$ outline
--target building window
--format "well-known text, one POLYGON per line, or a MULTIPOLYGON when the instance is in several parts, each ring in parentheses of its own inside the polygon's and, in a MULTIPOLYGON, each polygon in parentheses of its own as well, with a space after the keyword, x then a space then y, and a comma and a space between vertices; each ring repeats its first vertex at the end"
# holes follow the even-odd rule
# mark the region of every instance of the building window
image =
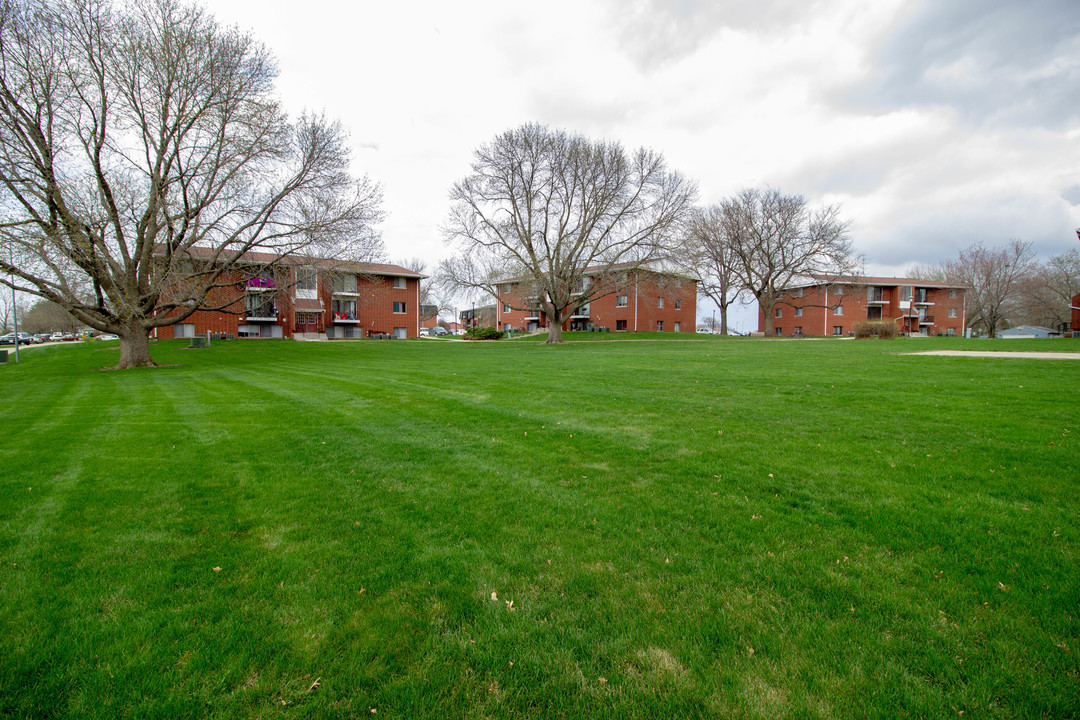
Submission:
POLYGON ((843 330, 842 326, 833 326, 832 330, 832 334, 835 336, 840 336, 843 334, 843 330))
POLYGON ((174 338, 190 338, 194 337, 194 324, 188 323, 180 323, 174 325, 174 338))
POLYGON ((900 286, 900 301, 903 302, 907 301, 911 301, 912 297, 912 292, 913 288, 910 286, 900 286))
POLYGON ((681 310, 682 308, 682 303, 681 299, 676 299, 675 302, 675 310, 681 310))
POLYGON ((799 298, 803 297, 804 292, 803 288, 796 288, 791 291, 791 297, 795 298, 799 298))
POLYGON ((948 311, 948 317, 951 318, 956 318, 957 316, 957 309, 955 308, 949 308, 948 311))
POLYGON ((393 313, 406 313, 406 302, 393 302, 393 313))
POLYGON ((835 307, 833 311, 834 315, 842 316, 844 313, 844 309, 842 305, 839 305, 835 307))
POLYGON ((295 297, 299 299, 318 299, 317 284, 317 272, 315 268, 305 267, 297 268, 297 281, 295 297))
POLYGON ((951 289, 948 296, 950 298, 954 298, 954 300, 957 296, 957 290, 953 289, 951 289))
POLYGON ((403 277, 395 277, 393 280, 393 285, 394 289, 406 289, 407 285, 407 279, 403 277))
POLYGON ((616 331, 625 331, 627 328, 627 320, 616 320, 616 331))
POLYGON ((616 307, 626 307, 628 304, 628 295, 616 295, 616 307))
POLYGON ((778 307, 776 307, 774 313, 774 317, 777 318, 782 318, 782 308, 778 307))
POLYGON ((396 339, 407 339, 407 328, 403 327, 395 327, 393 330, 393 337, 396 339))
POLYGON ((774 327, 774 335, 777 336, 782 336, 782 328, 778 327, 774 327))
POLYGON ((949 336, 956 336, 956 332, 955 328, 951 327, 950 327, 946 329, 946 335, 949 336))
POLYGON ((664 302, 664 298, 662 297, 658 297, 657 300, 657 307, 658 309, 662 309, 665 307, 664 302))
POLYGON ((802 317, 803 315, 803 308, 799 307, 794 309, 796 310, 794 311, 795 317, 802 317))
POLYGON ((659 332, 663 332, 664 328, 663 327, 663 321, 657 321, 656 326, 656 331, 659 332))
POLYGON ((504 303, 503 308, 503 312, 507 313, 512 311, 511 310, 511 305, 507 304, 504 303))
POLYGON ((682 331, 681 330, 681 323, 679 322, 675 322, 673 326, 673 331, 677 333, 682 331))

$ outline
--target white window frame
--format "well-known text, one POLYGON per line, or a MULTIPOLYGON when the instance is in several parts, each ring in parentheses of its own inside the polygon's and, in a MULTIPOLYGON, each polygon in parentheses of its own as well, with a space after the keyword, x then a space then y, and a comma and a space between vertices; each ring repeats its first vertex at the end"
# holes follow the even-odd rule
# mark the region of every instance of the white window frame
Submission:
POLYGON ((407 303, 403 301, 394 301, 392 306, 394 314, 407 314, 407 303), (400 305, 401 310, 396 309, 400 305))
POLYGON ((407 278, 403 277, 393 277, 393 289, 407 289, 407 278))
POLYGON ((616 295, 616 307, 628 307, 628 295, 616 295))

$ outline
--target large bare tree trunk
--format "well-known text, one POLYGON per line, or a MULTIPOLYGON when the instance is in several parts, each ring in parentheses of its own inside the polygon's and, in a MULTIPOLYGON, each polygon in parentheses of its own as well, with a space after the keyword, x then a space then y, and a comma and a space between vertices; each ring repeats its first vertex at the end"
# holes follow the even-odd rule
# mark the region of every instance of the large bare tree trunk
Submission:
POLYGON ((138 367, 155 367, 156 363, 152 359, 149 349, 149 339, 147 331, 139 323, 133 323, 125 328, 121 335, 121 354, 120 361, 114 369, 128 369, 138 367))
POLYGON ((725 336, 728 334, 727 306, 721 304, 720 308, 721 320, 721 334, 725 336))
POLYGON ((563 342, 562 335, 562 320, 561 316, 548 314, 549 330, 548 337, 544 344, 560 344, 563 342))

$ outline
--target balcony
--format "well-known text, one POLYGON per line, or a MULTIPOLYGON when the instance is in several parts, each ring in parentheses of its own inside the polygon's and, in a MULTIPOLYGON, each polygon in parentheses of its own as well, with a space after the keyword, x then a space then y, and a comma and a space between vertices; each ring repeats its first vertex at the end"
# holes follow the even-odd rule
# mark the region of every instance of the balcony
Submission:
POLYGON ((935 304, 928 299, 928 293, 924 290, 922 291, 916 291, 913 297, 913 301, 915 305, 920 305, 927 306, 935 304))
POLYGON ((928 325, 933 325, 935 320, 934 316, 924 315, 925 316, 920 316, 919 321, 919 326, 928 325))
POLYGON ((583 305, 575 310, 569 317, 571 319, 585 319, 589 318, 589 305, 583 305))
POLYGON ((265 277, 252 277, 247 280, 245 284, 245 289, 250 292, 264 292, 276 290, 276 284, 273 278, 265 277))
POLYGON ((357 317, 355 312, 333 312, 333 323, 336 325, 355 325, 360 323, 360 321, 357 317))
POLYGON ((244 315, 244 321, 249 323, 252 322, 276 322, 279 318, 279 312, 274 306, 263 306, 255 308, 247 308, 244 315))
POLYGON ((883 288, 877 288, 873 287, 868 289, 868 295, 867 300, 868 304, 886 304, 889 302, 884 296, 883 288))

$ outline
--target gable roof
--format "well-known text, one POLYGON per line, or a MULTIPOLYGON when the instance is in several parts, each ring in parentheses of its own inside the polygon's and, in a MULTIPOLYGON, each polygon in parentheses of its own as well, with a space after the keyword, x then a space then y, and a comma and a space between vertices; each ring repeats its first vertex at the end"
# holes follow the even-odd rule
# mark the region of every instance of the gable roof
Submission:
POLYGON ((871 286, 911 286, 924 288, 945 289, 958 289, 965 290, 970 289, 968 285, 915 278, 905 278, 874 276, 843 276, 835 278, 818 276, 809 278, 803 282, 790 285, 789 288, 807 288, 822 285, 848 285, 871 286))
MULTIPOLYGON (((239 264, 249 263, 254 265, 275 263, 284 266, 302 267, 306 266, 361 274, 422 279, 428 276, 398 265, 317 258, 296 255, 286 256, 262 252, 250 251, 240 254, 237 259, 235 251, 231 255, 239 264)), ((208 259, 214 255, 216 248, 193 246, 183 252, 195 258, 208 259)))

